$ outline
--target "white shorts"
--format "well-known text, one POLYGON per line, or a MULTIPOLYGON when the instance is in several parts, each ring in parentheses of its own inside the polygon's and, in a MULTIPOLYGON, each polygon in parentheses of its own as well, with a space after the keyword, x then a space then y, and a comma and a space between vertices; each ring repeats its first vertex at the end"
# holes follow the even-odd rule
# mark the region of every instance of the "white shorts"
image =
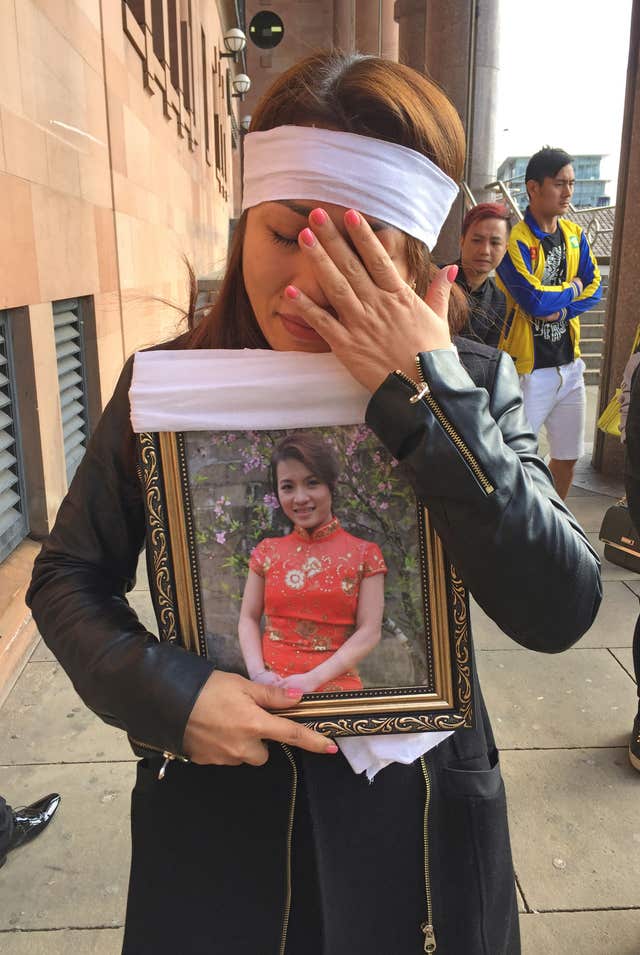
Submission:
POLYGON ((550 450, 550 458, 558 460, 578 460, 584 452, 584 438, 586 399, 584 380, 584 362, 580 357, 572 362, 561 366, 537 369, 529 374, 520 376, 525 411, 533 431, 537 436, 541 426, 545 424, 550 450))

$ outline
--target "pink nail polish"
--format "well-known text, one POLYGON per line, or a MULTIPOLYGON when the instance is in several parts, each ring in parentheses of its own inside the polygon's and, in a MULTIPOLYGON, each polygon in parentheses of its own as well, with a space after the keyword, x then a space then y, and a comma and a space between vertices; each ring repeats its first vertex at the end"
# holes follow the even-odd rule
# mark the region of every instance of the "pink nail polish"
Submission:
POLYGON ((287 298, 294 300, 299 298, 300 294, 298 290, 293 286, 290 285, 285 288, 284 293, 287 298))
POLYGON ((285 691, 287 697, 294 699, 299 699, 303 695, 301 690, 292 687, 288 687, 285 691))
POLYGON ((310 213, 310 218, 314 225, 321 226, 325 225, 328 219, 327 213, 321 208, 316 208, 310 213))
POLYGON ((458 273, 459 267, 456 265, 452 265, 448 267, 446 275, 449 282, 452 284, 454 283, 458 273))
POLYGON ((326 752, 329 754, 335 754, 337 753, 339 748, 338 747, 335 743, 329 743, 326 747, 326 752))
POLYGON ((314 235, 310 228, 306 228, 299 233, 302 241, 306 246, 311 247, 315 244, 316 240, 314 235))
POLYGON ((360 223, 360 217, 358 213, 354 210, 349 210, 345 215, 345 221, 348 226, 353 227, 357 227, 360 223))

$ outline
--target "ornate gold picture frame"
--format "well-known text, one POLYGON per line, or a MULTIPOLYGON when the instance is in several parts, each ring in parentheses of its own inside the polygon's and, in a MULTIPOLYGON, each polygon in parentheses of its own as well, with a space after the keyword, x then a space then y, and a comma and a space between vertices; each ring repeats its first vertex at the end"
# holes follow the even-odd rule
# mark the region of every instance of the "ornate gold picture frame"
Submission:
MULTIPOLYGON (((345 633, 345 605, 355 606, 354 619, 360 621, 360 594, 364 593, 363 580, 384 577, 384 607, 374 649, 347 672, 309 692, 287 714, 332 737, 450 730, 474 725, 468 594, 431 524, 427 509, 417 502, 403 472, 364 425, 269 431, 146 431, 137 434, 140 475, 144 490, 151 591, 161 640, 173 641, 212 659, 218 668, 246 674, 238 631, 239 613, 245 606, 251 572, 256 587, 277 588, 277 609, 266 607, 259 626, 265 642, 263 679, 284 679, 311 650, 323 650, 318 659, 328 660, 345 633), (287 521, 273 456, 285 437, 302 435, 313 431, 339 461, 332 507, 339 517, 310 532, 287 521), (305 612, 318 604, 322 590, 329 592, 329 611, 305 612), (287 608, 302 607, 300 621, 287 608), (334 590, 323 582, 332 579, 334 590)), ((367 593, 381 586, 366 583, 367 593)), ((311 506, 302 509, 302 522, 311 506)))

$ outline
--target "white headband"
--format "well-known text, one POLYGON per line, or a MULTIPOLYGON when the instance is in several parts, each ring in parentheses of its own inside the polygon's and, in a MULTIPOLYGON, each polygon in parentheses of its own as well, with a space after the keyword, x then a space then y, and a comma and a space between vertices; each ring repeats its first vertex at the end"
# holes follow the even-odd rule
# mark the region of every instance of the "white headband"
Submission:
POLYGON ((247 133, 244 142, 244 180, 243 211, 265 201, 304 199, 327 202, 351 208, 389 224, 422 241, 432 250, 458 192, 456 183, 421 153, 404 146, 357 134, 304 126, 280 126, 267 131, 247 133))

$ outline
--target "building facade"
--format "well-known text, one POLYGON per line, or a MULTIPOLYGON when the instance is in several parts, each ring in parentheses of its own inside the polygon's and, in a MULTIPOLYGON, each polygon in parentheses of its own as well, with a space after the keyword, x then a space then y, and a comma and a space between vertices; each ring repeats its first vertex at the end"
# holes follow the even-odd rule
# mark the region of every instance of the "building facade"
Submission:
POLYGON ((393 60, 398 59, 398 25, 394 18, 394 0, 244 0, 247 42, 246 55, 247 69, 252 85, 243 105, 243 115, 250 115, 254 106, 274 79, 296 62, 311 52, 334 47, 348 52, 356 49, 360 52, 380 55, 393 60))
POLYGON ((237 128, 229 82, 237 67, 224 55, 223 32, 235 23, 235 5, 209 0, 68 0, 64 3, 20 0, 0 5, 0 695, 32 634, 22 598, 39 541, 48 531, 92 430, 126 358, 137 349, 171 337, 181 328, 188 295, 186 256, 198 276, 210 274, 224 266, 232 202, 232 174, 237 128))

